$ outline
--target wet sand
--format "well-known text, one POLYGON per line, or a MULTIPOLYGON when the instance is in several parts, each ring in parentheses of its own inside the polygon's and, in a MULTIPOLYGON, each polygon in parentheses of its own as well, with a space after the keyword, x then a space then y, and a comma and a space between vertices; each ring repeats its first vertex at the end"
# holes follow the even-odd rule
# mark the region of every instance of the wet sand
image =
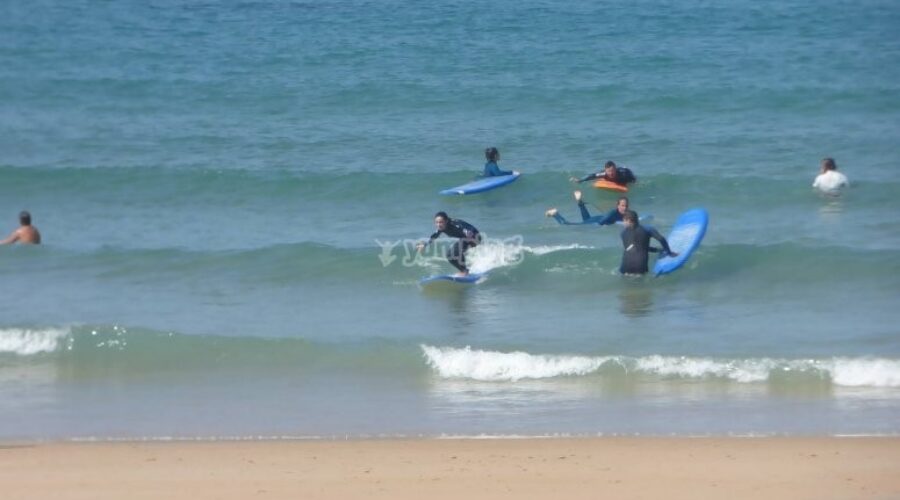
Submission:
POLYGON ((9 499, 231 499, 266 498, 339 499, 355 498, 475 500, 505 498, 560 498, 573 499, 620 498, 677 499, 713 498, 744 499, 799 499, 900 498, 900 438, 656 438, 377 440, 60 443, 8 444, 0 447, 0 491, 9 499))

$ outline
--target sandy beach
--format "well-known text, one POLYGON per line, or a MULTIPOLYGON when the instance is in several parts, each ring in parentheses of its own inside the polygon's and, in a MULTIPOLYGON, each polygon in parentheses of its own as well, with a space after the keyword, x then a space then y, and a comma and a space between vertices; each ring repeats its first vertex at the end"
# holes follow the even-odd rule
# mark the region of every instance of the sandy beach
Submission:
POLYGON ((0 486, 6 499, 216 498, 221 499, 274 498, 335 499, 343 498, 440 499, 550 498, 662 498, 797 499, 900 498, 900 438, 593 438, 589 439, 393 440, 317 441, 156 442, 9 444, 0 447, 0 486))

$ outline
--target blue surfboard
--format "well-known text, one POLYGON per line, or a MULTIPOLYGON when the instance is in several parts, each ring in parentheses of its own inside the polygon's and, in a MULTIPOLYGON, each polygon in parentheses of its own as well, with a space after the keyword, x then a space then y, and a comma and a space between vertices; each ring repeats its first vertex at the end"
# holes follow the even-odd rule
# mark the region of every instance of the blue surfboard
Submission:
POLYGON ((471 273, 462 277, 450 274, 430 276, 420 280, 418 284, 423 285, 442 282, 447 283, 474 284, 478 282, 482 279, 487 276, 487 273, 471 273))
POLYGON ((441 195, 466 195, 479 193, 495 189, 513 182, 521 176, 520 172, 514 171, 511 175, 506 175, 486 177, 458 186, 440 191, 441 195))
POLYGON ((657 260, 653 270, 656 277, 673 272, 683 266, 700 244, 705 234, 708 224, 708 212, 702 208, 694 208, 683 213, 679 216, 668 237, 667 241, 672 251, 679 254, 677 257, 664 257, 657 260))

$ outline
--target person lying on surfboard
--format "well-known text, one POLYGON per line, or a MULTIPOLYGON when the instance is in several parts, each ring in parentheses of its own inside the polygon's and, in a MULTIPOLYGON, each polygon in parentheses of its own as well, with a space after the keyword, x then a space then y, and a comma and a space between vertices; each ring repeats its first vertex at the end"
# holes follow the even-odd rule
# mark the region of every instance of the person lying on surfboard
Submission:
POLYGON ((556 208, 552 208, 546 211, 545 215, 548 217, 553 217, 558 223, 566 225, 581 224, 611 225, 619 221, 623 220, 623 214, 629 209, 629 202, 628 198, 623 196, 618 199, 616 207, 604 215, 591 216, 586 207, 582 197, 582 192, 576 189, 573 194, 581 213, 582 223, 577 223, 569 222, 560 214, 556 208))
POLYGON ((442 211, 435 214, 434 221, 437 231, 431 235, 427 242, 421 242, 416 245, 417 251, 421 252, 425 247, 436 239, 442 234, 458 239, 447 252, 447 259, 459 272, 457 276, 467 276, 469 272, 465 262, 465 252, 481 243, 482 239, 478 229, 472 225, 460 219, 450 219, 446 213, 442 211))
POLYGON ((604 171, 590 174, 580 179, 573 177, 569 178, 573 182, 581 183, 592 180, 606 180, 625 187, 627 184, 636 182, 636 178, 630 169, 626 167, 617 167, 613 161, 607 161, 604 167, 604 171))
POLYGON ((625 228, 621 233, 621 237, 624 249, 620 266, 620 273, 628 275, 640 275, 648 272, 648 264, 649 252, 662 252, 663 256, 677 257, 678 253, 672 252, 665 238, 655 228, 640 226, 638 214, 631 210, 626 210, 623 216, 623 221, 625 228), (662 249, 651 247, 650 242, 651 237, 660 242, 662 249))
POLYGON ((484 167, 483 177, 488 177, 508 175, 512 175, 513 171, 504 171, 500 169, 497 163, 500 159, 500 153, 496 147, 490 147, 485 150, 485 157, 487 161, 484 167))

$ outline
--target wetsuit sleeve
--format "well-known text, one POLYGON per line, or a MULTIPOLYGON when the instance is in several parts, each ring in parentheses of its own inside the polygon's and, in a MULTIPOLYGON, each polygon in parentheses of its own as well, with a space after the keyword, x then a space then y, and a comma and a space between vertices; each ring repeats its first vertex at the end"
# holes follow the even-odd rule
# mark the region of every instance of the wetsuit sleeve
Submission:
MULTIPOLYGON (((662 246, 662 250, 667 254, 672 253, 667 241, 655 228, 650 227, 646 227, 646 228, 651 236, 652 237, 659 241, 662 246)), ((656 252, 660 250, 650 246, 650 250, 656 252)))
POLYGON ((623 167, 617 172, 617 176, 621 178, 621 182, 626 183, 632 183, 637 181, 636 177, 631 170, 626 167, 623 167))
POLYGON ((431 243, 440 236, 441 232, 442 231, 437 231, 430 236, 428 241, 426 244, 426 245, 431 243))
POLYGON ((578 180, 577 182, 580 183, 592 180, 603 178, 605 178, 605 174, 597 173, 592 173, 578 180))
POLYGON ((609 212, 603 216, 604 217, 597 222, 598 225, 609 225, 613 224, 619 220, 621 220, 621 216, 619 216, 618 210, 614 209, 609 212))

